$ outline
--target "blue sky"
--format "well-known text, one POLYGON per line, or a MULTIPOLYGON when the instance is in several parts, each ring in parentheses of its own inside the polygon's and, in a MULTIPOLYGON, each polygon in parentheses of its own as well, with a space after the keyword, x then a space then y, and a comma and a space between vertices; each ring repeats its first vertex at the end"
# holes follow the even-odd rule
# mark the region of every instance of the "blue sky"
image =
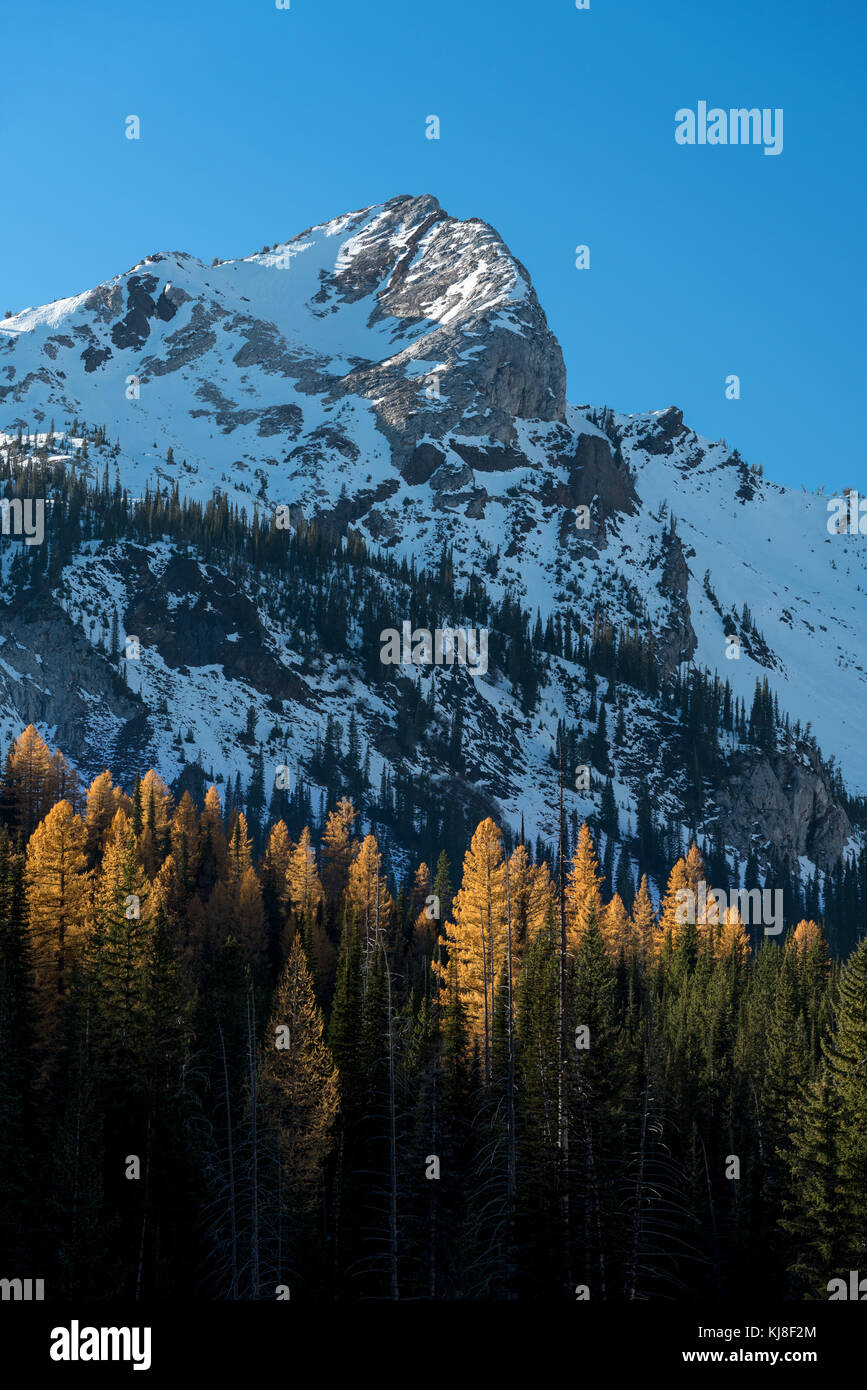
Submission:
POLYGON ((0 22, 0 143, 5 191, 0 260, 0 313, 83 290, 156 250, 185 250, 206 259, 248 254, 333 215, 404 193, 432 192, 455 217, 478 216, 494 225, 528 269, 566 357, 569 399, 635 412, 678 404, 698 432, 726 440, 778 481, 828 489, 862 483, 860 405, 865 377, 865 8, 861 0, 727 0, 591 0, 590 11, 577 11, 573 0, 435 0, 293 0, 287 12, 267 0, 151 0, 145 5, 45 2, 6 8, 0 22), (752 147, 681 147, 674 140, 676 109, 714 105, 784 108, 784 150, 777 158, 752 147), (578 243, 591 246, 591 270, 574 269, 578 243), (727 374, 741 378, 741 400, 725 400, 727 374), (141 118, 141 140, 123 137, 128 114, 141 118), (441 140, 425 139, 425 117, 440 116, 441 140))

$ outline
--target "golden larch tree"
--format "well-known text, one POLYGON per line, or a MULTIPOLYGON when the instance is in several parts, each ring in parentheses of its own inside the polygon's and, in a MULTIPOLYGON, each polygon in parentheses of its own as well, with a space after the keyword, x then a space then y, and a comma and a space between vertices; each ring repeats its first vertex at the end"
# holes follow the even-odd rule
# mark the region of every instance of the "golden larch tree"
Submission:
POLYGON ((525 845, 517 845, 509 860, 509 886, 512 926, 513 969, 518 970, 526 948, 543 928, 554 905, 554 890, 547 863, 533 864, 525 845))
POLYGON ((6 787, 14 802, 17 815, 17 825, 25 837, 29 837, 40 820, 50 808, 48 794, 51 765, 51 757, 48 747, 31 723, 14 742, 9 751, 6 763, 6 787))
POLYGON ((454 978, 466 1009, 469 1026, 483 1044, 486 1077, 490 1074, 490 1052, 494 1013, 494 992, 506 958, 507 944, 505 869, 501 830, 489 817, 478 825, 464 858, 462 884, 454 899, 452 910, 453 920, 446 924, 445 935, 450 957, 455 964, 454 978))
POLYGON ((721 922, 716 931, 714 950, 717 958, 724 961, 733 960, 739 974, 745 970, 750 954, 749 937, 742 923, 738 908, 730 906, 724 909, 721 922))
POLYGON ((643 873, 638 891, 634 900, 631 920, 634 948, 643 967, 647 968, 654 963, 660 942, 660 934, 657 927, 657 920, 649 890, 647 875, 643 873))
POLYGON ((323 898, 323 887, 317 870, 316 855, 311 840, 310 829, 305 826, 297 844, 292 846, 287 865, 286 878, 289 900, 295 913, 312 921, 323 898))
POLYGON ((330 911, 334 912, 337 904, 347 885, 349 870, 357 845, 353 832, 354 823, 358 814, 349 798, 343 797, 328 815, 322 838, 322 880, 330 911))
POLYGON ((827 945, 822 927, 812 919, 802 919, 788 935, 785 948, 803 957, 813 950, 818 950, 827 954, 827 945))
POLYGON ((244 813, 239 811, 233 819, 233 826, 227 850, 226 873, 228 886, 233 897, 237 896, 245 874, 252 868, 252 842, 244 813))
POLYGON ((140 783, 140 790, 143 826, 141 838, 141 853, 146 872, 150 875, 154 874, 167 849, 171 822, 173 814, 173 800, 169 789, 163 780, 153 769, 149 769, 140 783))
POLYGON ((198 876, 200 889, 205 897, 209 895, 215 883, 224 873, 226 860, 227 846, 219 794, 215 786, 211 785, 206 794, 203 810, 199 819, 199 834, 200 862, 198 876))
POLYGON ((606 947, 612 957, 616 961, 621 951, 628 952, 632 937, 632 927, 629 916, 619 894, 615 893, 613 897, 603 910, 600 922, 601 930, 606 947))
POLYGON ((183 882, 189 884, 195 881, 199 867, 200 855, 200 840, 198 819, 194 803, 189 792, 185 790, 172 818, 169 835, 171 852, 175 859, 183 882))
POLYGON ((439 922, 433 911, 436 905, 427 903, 427 899, 431 896, 431 880, 430 869, 426 862, 422 862, 415 871, 410 898, 410 905, 413 917, 413 949, 419 955, 431 960, 439 930, 439 922))
POLYGON ((46 1037, 54 1037, 59 1026, 62 1004, 68 989, 72 967, 80 955, 86 934, 89 915, 90 881, 85 850, 86 834, 84 825, 65 799, 53 807, 31 835, 27 849, 25 878, 36 992, 46 1023, 46 1037))
POLYGON ((583 823, 580 828, 578 839, 565 886, 565 905, 568 948, 573 954, 577 952, 582 936, 588 925, 591 912, 601 921, 602 911, 601 885, 604 878, 599 872, 592 835, 587 824, 583 823))
POLYGON ((95 862, 99 856, 118 809, 123 805, 126 810, 129 799, 125 797, 121 788, 115 786, 110 772, 106 769, 92 781, 86 792, 84 819, 87 835, 87 850, 91 863, 95 862))
POLYGON ((292 850, 292 844, 285 824, 281 819, 272 827, 265 849, 263 859, 263 882, 270 891, 284 919, 289 907, 288 871, 292 850))
POLYGON ((235 934, 247 958, 253 962, 260 963, 264 961, 267 950, 267 945, 261 887, 255 869, 251 866, 245 870, 238 887, 235 909, 235 934))
POLYGON ((394 904, 388 891, 385 877, 381 872, 381 857, 375 836, 370 833, 363 841, 350 866, 346 894, 347 909, 355 914, 363 947, 368 952, 375 944, 379 933, 388 933, 394 904))
POLYGON ((660 905, 659 930, 662 938, 669 936, 672 942, 676 941, 686 921, 688 902, 682 895, 689 888, 684 858, 680 857, 673 866, 669 875, 666 891, 660 905))
POLYGON ((68 800, 74 811, 79 812, 82 798, 81 783, 77 770, 71 766, 65 757, 59 750, 55 750, 51 755, 46 788, 46 809, 61 799, 68 800))

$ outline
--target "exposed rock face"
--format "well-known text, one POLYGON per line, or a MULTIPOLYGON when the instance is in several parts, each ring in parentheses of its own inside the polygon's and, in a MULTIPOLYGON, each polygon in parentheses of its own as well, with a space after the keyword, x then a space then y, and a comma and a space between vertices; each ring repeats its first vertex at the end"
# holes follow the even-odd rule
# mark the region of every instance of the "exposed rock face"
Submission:
POLYGON ((667 531, 662 538, 662 570, 658 583, 659 591, 670 600, 668 619, 658 633, 658 648, 665 671, 670 671, 683 662, 691 660, 697 648, 697 639, 692 625, 688 593, 690 574, 681 540, 676 531, 667 531))
POLYGON ((800 856, 805 856, 826 871, 834 867, 853 831, 844 811, 834 801, 826 780, 820 770, 781 754, 757 762, 739 761, 719 793, 718 800, 726 840, 746 856, 749 851, 752 837, 759 836, 762 842, 773 846, 792 863, 800 856))
POLYGON ((658 416, 653 429, 647 432, 639 441, 641 447, 647 454, 670 454, 678 437, 688 432, 684 425, 682 412, 677 408, 672 406, 658 416))
POLYGON ((475 218, 461 223, 447 216, 432 197, 405 197, 386 203, 382 216, 360 234, 350 264, 323 284, 323 303, 333 294, 345 299, 373 293, 377 300, 370 324, 396 320, 391 337, 412 339, 387 359, 360 364, 342 379, 338 393, 356 393, 374 400, 381 426, 389 439, 401 472, 410 460, 416 442, 429 433, 440 435, 459 428, 462 435, 480 435, 507 445, 515 440, 515 417, 554 421, 565 419, 565 370, 561 349, 550 329, 524 267, 513 258, 493 228, 475 218), (422 379, 406 370, 422 362, 429 367, 422 379))
POLYGON ((0 608, 0 629, 5 640, 0 647, 0 704, 16 710, 22 728, 31 723, 55 729, 55 744, 69 750, 77 763, 86 769, 98 772, 113 755, 116 741, 127 724, 136 720, 138 752, 153 756, 156 750, 150 745, 149 713, 56 603, 12 609, 0 608))

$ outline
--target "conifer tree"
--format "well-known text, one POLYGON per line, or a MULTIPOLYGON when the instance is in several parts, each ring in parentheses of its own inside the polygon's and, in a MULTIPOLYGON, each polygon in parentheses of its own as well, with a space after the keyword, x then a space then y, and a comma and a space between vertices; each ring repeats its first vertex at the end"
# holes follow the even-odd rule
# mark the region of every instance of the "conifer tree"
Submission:
POLYGON ((604 942, 595 907, 591 904, 576 956, 570 1014, 575 1031, 575 1067, 574 1138, 570 1146, 571 1165, 584 1213, 579 1268, 585 1277, 579 1281, 588 1284, 598 1297, 607 1298, 614 1256, 613 1248, 619 1234, 614 1193, 623 1152, 623 1104, 619 1092, 624 1083, 624 1061, 619 1044, 615 1002, 615 972, 604 942))
POLYGON ((846 963, 841 974, 835 1009, 836 1026, 831 1036, 822 1042, 824 1065, 834 1088, 839 1125, 838 1156, 838 1189, 841 1212, 841 1242, 851 1261, 850 1268, 856 1268, 867 1252, 867 1073, 867 937, 864 937, 846 963))
POLYGON ((661 938, 667 938, 672 944, 677 940, 686 921, 686 901, 682 895, 690 889, 684 858, 676 860, 669 874, 666 892, 661 901, 658 928, 661 938))
POLYGON ((191 889, 196 880, 200 862, 200 841, 198 819, 193 801, 188 791, 184 791, 171 822, 169 837, 171 852, 174 856, 178 866, 178 871, 184 887, 191 889))
POLYGON ((791 1165, 789 1130, 793 1108, 810 1080, 810 1058, 803 1014, 799 1006, 796 961, 792 953, 787 952, 780 963, 774 996, 768 1021, 766 1044, 766 1068, 762 1083, 765 1192, 779 1209, 782 1199, 784 1177, 791 1165))
POLYGON ((640 885, 634 901, 631 918, 634 944, 641 964, 647 970, 655 961, 659 944, 656 916, 648 887, 647 874, 642 874, 640 885))
POLYGON ((602 898, 601 894, 602 876, 599 871, 592 837, 588 825, 584 822, 580 829, 566 884, 565 897, 566 908, 567 940, 570 954, 576 954, 582 937, 593 915, 598 920, 602 911, 602 898))
POLYGON ((117 811, 128 799, 124 797, 121 789, 113 784, 111 773, 106 769, 96 777, 87 790, 84 822, 87 832, 87 848, 88 858, 91 865, 95 863, 102 848, 105 837, 114 820, 117 811))
POLYGON ((87 926, 89 901, 89 878, 85 853, 86 833, 84 825, 66 800, 55 805, 33 832, 27 847, 26 890, 32 956, 37 997, 46 1046, 53 1048, 58 1039, 64 1002, 69 988, 71 970, 81 951, 87 926))
POLYGON ((310 1211, 321 1191, 325 1166, 333 1145, 333 1131, 339 1104, 338 1074, 331 1054, 325 1042, 323 1020, 314 997, 313 984, 300 939, 296 937, 276 991, 260 1050, 260 1091, 265 1122, 274 1134, 281 1177, 281 1210, 296 1216, 310 1211))
POLYGON ((394 907, 385 878, 381 873, 381 858, 375 836, 369 834, 364 840, 350 866, 346 894, 347 907, 355 913, 359 925, 363 952, 368 953, 372 950, 381 930, 388 931, 394 907))
POLYGON ((323 870, 322 875, 323 886, 330 911, 334 914, 340 896, 346 889, 350 867, 356 846, 353 827, 358 814, 349 798, 342 797, 335 809, 329 813, 322 839, 323 870))
MULTIPOLYGON (((546 927, 528 944, 519 989, 519 1004, 516 1024, 518 1124, 517 1176, 518 1180, 518 1238, 528 1267, 553 1273, 560 1262, 558 1179, 560 1164, 558 1139, 559 965, 554 943, 553 910, 546 927)), ((560 1293, 559 1279, 542 1277, 551 1294, 560 1293)))
POLYGON ((613 897, 603 910, 601 921, 601 929, 604 942, 611 957, 616 962, 621 953, 625 953, 628 949, 631 941, 631 925, 629 916, 619 895, 615 893, 613 897))
POLYGON ((125 1086, 134 1067, 140 1036, 144 982, 143 971, 148 932, 145 910, 150 888, 139 866, 131 823, 123 810, 119 808, 107 837, 95 887, 94 908, 99 939, 99 949, 95 967, 100 987, 100 1002, 105 1050, 111 1061, 107 1064, 125 1086))
POLYGON ((55 750, 51 755, 47 780, 45 805, 49 807, 62 799, 67 799, 76 813, 80 810, 81 794, 81 786, 78 773, 59 750, 55 750))
POLYGON ((50 808, 47 802, 51 769, 50 751, 33 724, 30 724, 13 743, 7 756, 5 776, 6 791, 10 798, 14 828, 20 830, 25 838, 29 837, 40 820, 50 808))
POLYGON ((37 1026, 30 938, 27 931, 23 855, 14 851, 5 828, 0 831, 0 1246, 6 1259, 21 1267, 27 1262, 27 1245, 34 1192, 32 1178, 37 1111, 37 1026))
POLYGON ((366 1083, 363 1069, 360 1044, 362 1029, 362 972, 359 933, 354 920, 348 918, 342 934, 334 997, 328 1029, 328 1044, 337 1068, 340 1101, 337 1131, 332 1206, 335 1272, 341 1289, 345 1271, 353 1265, 359 1249, 359 1233, 354 1221, 361 1179, 361 1125, 364 1109, 366 1083))
MULTIPOLYGON (((465 855, 462 884, 453 901, 453 921, 446 923, 445 935, 450 957, 456 961, 455 980, 462 1000, 466 1006, 468 1021, 473 1034, 480 1039, 484 1060, 486 1081, 490 1075, 490 1053, 495 985, 502 969, 506 950, 506 914, 505 877, 501 831, 490 818, 479 824, 465 855)), ((451 983, 451 977, 447 976, 447 988, 451 983)))
POLYGON ((827 1285, 830 1278, 848 1277, 851 1246, 845 1211, 846 1201, 841 1191, 839 1146, 841 1134, 839 1097, 831 1071, 824 1068, 794 1105, 790 1121, 791 1170, 781 1226, 789 1242, 789 1272, 797 1293, 806 1298, 827 1298, 827 1285))
POLYGON ((198 878, 199 886, 205 897, 209 896, 216 882, 224 873, 227 851, 227 847, 220 800, 216 787, 212 785, 206 794, 203 810, 199 822, 199 838, 201 849, 201 861, 198 878))
POLYGON ((554 904, 554 889, 547 863, 533 864, 525 846, 518 845, 508 860, 510 905, 511 909, 513 955, 516 981, 521 967, 521 963, 527 946, 546 925, 554 904))
POLYGON ((237 938, 246 958, 255 966, 260 966, 265 962, 267 951, 267 944, 261 886, 255 870, 251 865, 244 872, 237 888, 236 929, 237 938))
POLYGON ((445 923, 451 915, 454 890, 450 875, 450 863, 445 851, 441 851, 437 863, 432 892, 439 899, 440 909, 440 922, 445 923))
POLYGON ((309 828, 305 827, 297 844, 292 846, 287 865, 287 890, 289 899, 296 914, 311 922, 315 920, 317 911, 323 899, 323 887, 317 869, 315 852, 312 845, 309 828))

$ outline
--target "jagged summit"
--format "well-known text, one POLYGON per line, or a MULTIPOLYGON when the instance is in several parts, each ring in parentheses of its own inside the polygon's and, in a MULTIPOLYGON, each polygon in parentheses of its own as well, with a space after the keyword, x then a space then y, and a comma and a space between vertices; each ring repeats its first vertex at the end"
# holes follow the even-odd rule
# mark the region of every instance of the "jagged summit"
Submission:
POLYGON ((102 419, 112 404, 106 424, 135 455, 136 436, 149 435, 185 452, 190 470, 210 488, 214 464, 254 458, 262 440, 280 435, 302 453, 326 431, 339 452, 359 448, 379 459, 390 453, 401 472, 422 437, 452 429, 505 444, 515 441, 514 417, 562 422, 565 411, 565 371, 559 346, 550 331, 526 272, 487 223, 450 218, 434 197, 402 197, 331 220, 260 253, 208 267, 187 253, 156 254, 86 294, 18 314, 0 325, 0 416, 6 428, 73 416, 102 419), (130 403, 125 387, 131 374, 140 381, 140 394, 130 403))

